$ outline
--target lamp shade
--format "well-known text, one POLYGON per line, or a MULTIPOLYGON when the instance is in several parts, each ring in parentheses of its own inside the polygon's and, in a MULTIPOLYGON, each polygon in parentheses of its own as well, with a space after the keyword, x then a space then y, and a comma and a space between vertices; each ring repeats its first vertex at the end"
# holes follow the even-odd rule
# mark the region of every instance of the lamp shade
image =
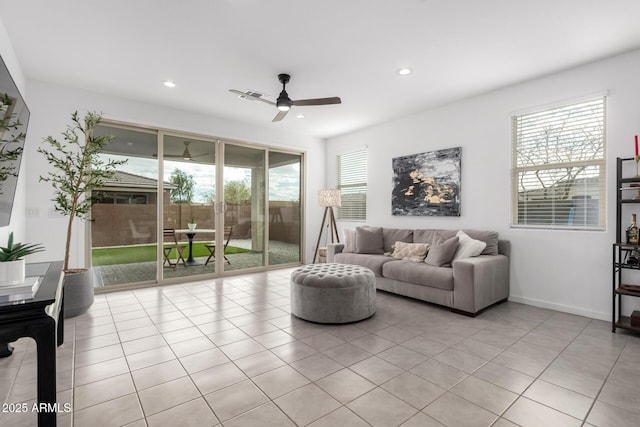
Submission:
POLYGON ((338 189, 321 189, 318 193, 318 203, 320 207, 341 207, 341 191, 338 189))

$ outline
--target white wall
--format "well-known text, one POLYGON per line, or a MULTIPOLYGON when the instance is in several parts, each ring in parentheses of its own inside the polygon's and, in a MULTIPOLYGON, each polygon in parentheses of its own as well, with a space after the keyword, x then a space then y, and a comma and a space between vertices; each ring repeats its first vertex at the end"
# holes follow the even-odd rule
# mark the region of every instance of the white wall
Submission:
MULTIPOLYGON (((69 123, 71 113, 77 110, 81 113, 92 110, 102 112, 104 118, 191 132, 218 137, 235 139, 254 143, 304 151, 307 157, 306 181, 307 201, 305 208, 308 213, 306 223, 307 236, 313 236, 320 225, 321 210, 315 204, 317 190, 325 186, 325 143, 323 139, 277 131, 271 126, 258 127, 210 116, 152 105, 106 95, 84 91, 38 81, 28 80, 29 97, 28 104, 31 111, 31 120, 27 136, 25 155, 30 173, 26 180, 28 215, 26 221, 28 242, 42 242, 48 250, 44 253, 32 255, 32 260, 50 260, 63 258, 67 218, 54 213, 52 201, 53 193, 49 184, 39 182, 39 178, 49 167, 43 156, 35 151, 48 134, 58 138, 69 123)), ((74 228, 70 268, 84 267, 85 224, 77 220, 74 228)), ((308 238, 306 250, 307 258, 312 257, 313 238, 308 238)))
MULTIPOLYGON (((24 216, 26 199, 25 178, 27 167, 23 159, 21 166, 17 184, 15 197, 9 226, 4 227, 0 227, 0 244, 4 245, 10 232, 14 232, 14 239, 18 242, 25 242, 25 221, 24 216)), ((22 95, 26 98, 26 91, 25 78, 23 72, 10 41, 3 22, 0 19, 0 54, 22 95)))
MULTIPOLYGON (((405 228, 473 228, 495 230, 512 244, 511 271, 511 300, 606 320, 611 320, 611 245, 615 240, 615 158, 633 156, 633 135, 640 133, 640 78, 640 51, 627 54, 434 109, 350 134, 329 139, 327 149, 327 179, 330 184, 335 183, 337 154, 368 146, 368 183, 367 224, 405 228), (607 112, 607 224, 605 232, 537 230, 510 229, 510 162, 511 150, 510 117, 517 112, 608 91, 607 112), (392 184, 391 160, 395 157, 457 146, 462 146, 461 217, 406 217, 392 216, 390 203, 392 184)), ((342 222, 341 228, 350 228, 359 224, 342 222)))

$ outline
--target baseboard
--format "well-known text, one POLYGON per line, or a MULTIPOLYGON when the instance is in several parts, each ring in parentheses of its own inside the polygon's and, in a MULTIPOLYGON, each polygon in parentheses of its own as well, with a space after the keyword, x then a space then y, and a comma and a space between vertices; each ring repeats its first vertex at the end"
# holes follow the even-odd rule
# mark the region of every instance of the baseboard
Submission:
POLYGON ((554 303, 547 301, 510 295, 508 300, 514 302, 542 308, 550 309, 562 312, 586 317, 611 322, 611 313, 595 311, 573 306, 554 303))

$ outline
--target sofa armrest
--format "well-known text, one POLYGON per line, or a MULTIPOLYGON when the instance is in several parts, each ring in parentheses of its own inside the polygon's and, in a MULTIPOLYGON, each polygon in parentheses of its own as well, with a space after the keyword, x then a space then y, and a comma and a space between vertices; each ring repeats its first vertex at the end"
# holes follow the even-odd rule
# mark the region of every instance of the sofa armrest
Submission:
POLYGON ((510 241, 502 239, 498 241, 498 248, 499 254, 505 255, 506 256, 510 256, 511 246, 510 241))
POLYGON ((341 253, 343 250, 345 245, 342 243, 329 243, 327 246, 327 263, 333 263, 335 254, 341 253))
POLYGON ((453 275, 454 279, 453 296, 453 308, 468 313, 475 313, 497 302, 507 299, 509 295, 509 257, 502 255, 481 255, 481 256, 463 259, 453 262, 453 275))

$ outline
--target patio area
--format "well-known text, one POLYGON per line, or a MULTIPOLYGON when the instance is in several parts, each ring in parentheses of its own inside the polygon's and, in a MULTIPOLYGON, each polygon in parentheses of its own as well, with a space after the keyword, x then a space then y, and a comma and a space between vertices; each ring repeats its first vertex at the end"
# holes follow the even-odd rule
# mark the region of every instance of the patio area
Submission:
MULTIPOLYGON (((93 267, 96 288, 132 283, 156 280, 156 261, 93 267)), ((290 264, 300 262, 299 245, 277 241, 269 241, 269 259, 270 265, 290 264)), ((264 253, 251 251, 237 254, 227 254, 226 256, 230 263, 225 263, 224 271, 240 270, 264 266, 264 253)), ((214 260, 205 266, 206 257, 196 257, 199 264, 186 267, 180 264, 175 270, 168 268, 163 269, 164 278, 186 277, 190 276, 216 273, 214 260)), ((251 241, 247 239, 232 239, 228 245, 247 249, 251 249, 251 241)))

